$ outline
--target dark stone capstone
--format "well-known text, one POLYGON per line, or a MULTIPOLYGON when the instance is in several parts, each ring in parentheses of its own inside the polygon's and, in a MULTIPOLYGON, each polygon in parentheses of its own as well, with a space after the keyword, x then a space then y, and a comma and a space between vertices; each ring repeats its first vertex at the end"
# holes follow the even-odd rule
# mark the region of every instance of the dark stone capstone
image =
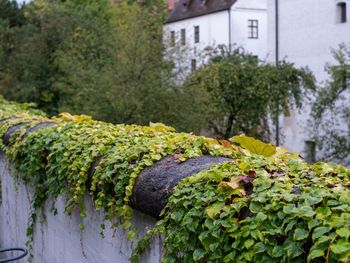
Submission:
MULTIPOLYGON (((23 127, 28 126, 30 122, 24 122, 15 125, 9 128, 6 132, 3 137, 3 142, 7 147, 10 143, 10 140, 13 135, 23 127)), ((43 123, 39 123, 32 127, 27 129, 23 137, 23 138, 27 137, 30 133, 35 131, 41 128, 46 127, 57 125, 55 123, 51 122, 41 122, 43 123)))
POLYGON ((27 125, 28 125, 29 122, 22 122, 24 123, 20 123, 13 126, 9 128, 8 129, 4 135, 3 137, 3 141, 4 145, 8 146, 10 143, 11 136, 13 135, 23 127, 27 125))
POLYGON ((26 137, 31 133, 36 131, 42 128, 47 127, 55 126, 58 124, 51 122, 41 122, 43 123, 39 123, 32 127, 26 130, 26 131, 23 137, 25 138, 26 137))
POLYGON ((175 186, 183 179, 199 172, 210 168, 212 164, 217 164, 229 161, 232 161, 232 159, 222 157, 204 156, 187 160, 181 163, 178 163, 176 157, 169 155, 156 163, 152 166, 147 168, 139 175, 135 185, 131 199, 131 206, 134 208, 154 217, 159 217, 160 213, 167 203, 167 201, 175 186))

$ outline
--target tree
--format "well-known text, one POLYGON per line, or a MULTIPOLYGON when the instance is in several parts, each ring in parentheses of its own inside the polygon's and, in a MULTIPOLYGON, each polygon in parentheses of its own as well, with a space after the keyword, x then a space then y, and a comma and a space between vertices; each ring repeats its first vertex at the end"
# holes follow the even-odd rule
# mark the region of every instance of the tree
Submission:
POLYGON ((25 6, 26 23, 12 27, 5 26, 5 30, 0 32, 1 41, 0 82, 0 92, 8 99, 23 102, 35 102, 38 106, 51 114, 55 114, 60 111, 68 111, 78 114, 89 114, 99 119, 114 122, 146 124, 151 121, 156 122, 162 121, 168 124, 180 127, 182 121, 173 111, 174 104, 181 108, 178 93, 172 87, 172 62, 164 58, 163 25, 166 15, 166 6, 163 0, 145 1, 116 1, 115 5, 106 0, 68 0, 62 1, 36 0, 25 6), (13 47, 9 51, 8 46, 13 47))
POLYGON ((284 61, 277 67, 273 65, 260 61, 256 57, 238 50, 230 53, 223 50, 218 56, 217 54, 211 58, 209 63, 190 76, 185 85, 189 92, 198 93, 199 91, 202 93, 196 105, 200 105, 201 112, 204 114, 203 123, 205 127, 213 129, 217 135, 224 138, 228 138, 235 134, 244 133, 248 135, 267 140, 271 140, 272 127, 270 127, 275 115, 281 113, 288 115, 290 109, 294 106, 298 108, 302 106, 302 100, 309 91, 314 90, 314 84, 313 77, 307 69, 297 69, 291 64, 284 61))
POLYGON ((327 64, 325 68, 330 77, 329 81, 326 82, 325 86, 318 91, 315 102, 312 109, 313 135, 319 150, 319 154, 318 159, 326 161, 336 161, 350 166, 350 107, 349 109, 350 98, 349 94, 350 88, 350 47, 344 44, 341 44, 338 49, 331 51, 335 60, 335 64, 327 64))
POLYGON ((58 2, 52 1, 37 0, 32 2, 24 7, 25 13, 25 23, 12 27, 7 26, 1 42, 1 46, 3 53, 0 63, 0 71, 3 75, 0 79, 0 91, 6 98, 23 102, 35 102, 39 107, 52 114, 57 113, 58 107, 59 95, 53 85, 59 73, 57 67, 54 63, 55 52, 60 49, 60 45, 66 37, 71 31, 71 25, 73 14, 69 16, 58 2))
POLYGON ((171 69, 169 64, 163 59, 162 26, 162 11, 153 10, 153 12, 145 12, 145 8, 136 3, 119 2, 111 10, 111 20, 107 23, 97 18, 83 19, 84 23, 79 26, 76 33, 66 40, 61 51, 57 52, 56 62, 63 75, 56 84, 61 93, 60 109, 67 111, 90 113, 93 109, 93 115, 98 118, 114 122, 133 123, 145 123, 151 121, 163 121, 166 99, 169 92, 165 75, 170 74, 171 69), (80 96, 72 96, 76 93, 80 96))
POLYGON ((7 23, 9 27, 13 27, 22 25, 25 23, 24 10, 24 5, 20 5, 14 0, 0 0, 0 20, 5 20, 7 23))

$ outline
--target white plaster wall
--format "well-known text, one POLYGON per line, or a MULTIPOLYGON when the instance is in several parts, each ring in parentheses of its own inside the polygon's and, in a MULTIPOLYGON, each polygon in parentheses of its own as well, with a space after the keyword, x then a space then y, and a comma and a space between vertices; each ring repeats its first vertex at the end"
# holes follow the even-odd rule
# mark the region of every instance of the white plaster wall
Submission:
MULTIPOLYGON (((279 22, 280 59, 285 58, 290 61, 294 62, 297 66, 308 66, 315 74, 318 81, 324 81, 327 77, 324 67, 325 63, 334 61, 331 54, 331 48, 337 48, 340 43, 350 41, 350 0, 343 0, 339 1, 335 0, 279 0, 279 22), (338 23, 336 17, 337 12, 336 5, 339 2, 346 2, 348 7, 347 11, 348 23, 338 23)), ((268 0, 269 32, 269 52, 271 61, 275 60, 275 11, 274 4, 275 0, 268 0)))
POLYGON ((186 36, 187 40, 186 44, 192 47, 204 48, 209 46, 228 43, 228 10, 219 12, 178 21, 166 24, 164 27, 167 33, 168 38, 170 38, 170 31, 174 30, 176 34, 177 41, 180 41, 180 30, 184 28, 186 31, 186 36), (194 26, 200 26, 200 43, 194 43, 194 26))
MULTIPOLYGON (((279 58, 292 62, 298 67, 303 67, 307 66, 314 74, 319 84, 321 84, 329 78, 324 69, 325 64, 334 62, 331 52, 331 48, 337 48, 341 42, 350 43, 350 0, 344 0, 279 0, 279 58), (347 23, 338 23, 336 6, 338 2, 347 2, 347 23)), ((306 102, 304 108, 299 112, 295 110, 290 117, 282 118, 282 132, 285 136, 285 140, 283 146, 295 151, 302 152, 304 148, 304 141, 310 139, 305 130, 308 126, 308 121, 311 102, 306 102)), ((268 58, 271 62, 275 62, 275 0, 268 0, 268 58)))
POLYGON ((193 59, 197 59, 198 66, 205 62, 205 59, 201 57, 202 52, 207 46, 228 45, 229 43, 229 19, 228 11, 223 11, 201 16, 166 24, 164 27, 164 32, 165 42, 168 43, 171 31, 175 31, 176 46, 182 48, 178 52, 178 56, 182 56, 190 68, 192 58, 193 59), (200 31, 200 39, 199 43, 194 43, 194 27, 199 25, 200 31), (186 46, 181 46, 180 40, 181 36, 181 29, 186 29, 186 46))
MULTIPOLYGON (((78 226, 82 222, 77 211, 71 216, 64 214, 64 197, 59 197, 56 203, 56 207, 58 211, 56 216, 50 212, 51 202, 48 201, 45 210, 46 219, 44 223, 37 223, 35 228, 33 253, 34 255, 33 263, 120 263, 129 262, 129 257, 131 253, 132 243, 126 239, 126 232, 118 227, 114 233, 110 228, 110 224, 106 222, 105 238, 100 237, 100 224, 104 223, 102 212, 94 212, 92 203, 86 196, 86 203, 88 211, 88 215, 83 221, 85 225, 85 230, 81 233, 78 226)), ((20 182, 16 183, 10 174, 9 170, 6 166, 6 159, 3 153, 0 153, 0 171, 2 198, 0 205, 0 247, 24 247, 27 240, 26 233, 27 223, 30 210, 31 190, 20 182)), ((162 244, 160 238, 156 238, 152 244, 150 250, 142 257, 141 262, 150 263, 160 262, 160 257, 162 253, 162 244)), ((135 211, 134 222, 139 229, 139 234, 143 234, 146 227, 150 227, 154 225, 155 219, 135 211)), ((17 263, 26 262, 26 260, 22 260, 17 263)))
POLYGON ((267 56, 267 14, 267 0, 239 0, 232 6, 231 11, 232 26, 231 31, 231 43, 235 44, 242 47, 247 51, 257 56, 261 59, 265 60, 267 56), (258 20, 259 39, 248 39, 248 19, 258 20))

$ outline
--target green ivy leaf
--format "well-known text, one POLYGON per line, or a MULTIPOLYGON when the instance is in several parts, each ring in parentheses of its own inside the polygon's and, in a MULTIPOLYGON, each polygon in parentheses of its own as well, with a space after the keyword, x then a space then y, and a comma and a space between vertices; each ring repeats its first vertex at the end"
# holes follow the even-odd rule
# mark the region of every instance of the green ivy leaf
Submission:
POLYGON ((347 228, 341 228, 336 230, 336 234, 343 238, 344 238, 348 239, 350 236, 350 230, 347 228))
POLYGON ((136 235, 137 234, 133 231, 128 231, 127 235, 127 239, 129 240, 133 239, 136 235))
POLYGON ((278 258, 283 256, 284 252, 284 250, 282 246, 275 246, 272 251, 272 256, 278 258))
POLYGON ((304 229, 298 228, 297 228, 294 233, 293 238, 294 236, 294 240, 301 241, 299 240, 303 240, 307 238, 309 234, 309 232, 304 229))
POLYGON ((330 246, 331 251, 336 254, 341 254, 350 251, 350 242, 344 239, 342 239, 338 241, 330 246))
POLYGON ((301 207, 300 207, 298 212, 299 216, 308 217, 312 217, 316 214, 312 207, 310 206, 303 206, 301 207))
POLYGON ((332 213, 329 207, 318 207, 316 210, 317 215, 316 216, 317 219, 322 220, 331 215, 332 213))
POLYGON ((315 228, 313 232, 312 237, 313 240, 317 239, 326 233, 327 233, 331 230, 330 229, 329 227, 318 227, 316 228, 315 228))
POLYGON ((250 206, 249 207, 250 211, 254 213, 258 213, 259 212, 263 209, 263 205, 261 203, 255 202, 251 202, 250 206))
POLYGON ((312 260, 316 258, 323 257, 324 255, 324 251, 319 249, 311 249, 309 253, 307 258, 307 262, 311 262, 312 260))
POLYGON ((244 242, 244 246, 248 249, 254 244, 254 240, 253 239, 249 239, 244 242))
POLYGON ((29 237, 33 236, 33 228, 32 227, 28 227, 26 233, 27 237, 29 237))
POLYGON ((288 204, 283 207, 283 212, 286 214, 292 214, 297 213, 297 209, 295 205, 293 204, 288 204))
POLYGON ((195 249, 193 253, 193 259, 194 261, 198 261, 202 259, 207 253, 205 250, 198 248, 199 249, 195 249))
POLYGON ((180 222, 182 220, 184 213, 184 211, 182 210, 176 210, 178 211, 173 211, 175 212, 171 213, 171 218, 176 222, 180 222))
POLYGON ((267 215, 261 212, 259 212, 256 216, 256 220, 259 222, 261 222, 265 221, 268 217, 267 215))
POLYGON ((254 252, 257 253, 261 253, 265 251, 266 251, 266 245, 264 243, 260 242, 259 242, 255 244, 254 247, 254 252))
POLYGON ((302 254, 303 252, 304 251, 300 248, 299 243, 294 242, 290 240, 287 240, 283 245, 283 247, 285 250, 287 254, 288 258, 295 258, 302 254))

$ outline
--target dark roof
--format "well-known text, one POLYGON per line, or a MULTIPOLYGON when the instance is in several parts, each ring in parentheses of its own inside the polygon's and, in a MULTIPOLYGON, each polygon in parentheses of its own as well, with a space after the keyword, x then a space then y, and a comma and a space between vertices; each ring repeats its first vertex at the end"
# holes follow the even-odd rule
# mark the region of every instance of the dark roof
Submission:
POLYGON ((168 23, 195 17, 204 15, 225 10, 229 9, 237 0, 180 0, 175 4, 174 8, 169 15, 167 22, 168 23))

